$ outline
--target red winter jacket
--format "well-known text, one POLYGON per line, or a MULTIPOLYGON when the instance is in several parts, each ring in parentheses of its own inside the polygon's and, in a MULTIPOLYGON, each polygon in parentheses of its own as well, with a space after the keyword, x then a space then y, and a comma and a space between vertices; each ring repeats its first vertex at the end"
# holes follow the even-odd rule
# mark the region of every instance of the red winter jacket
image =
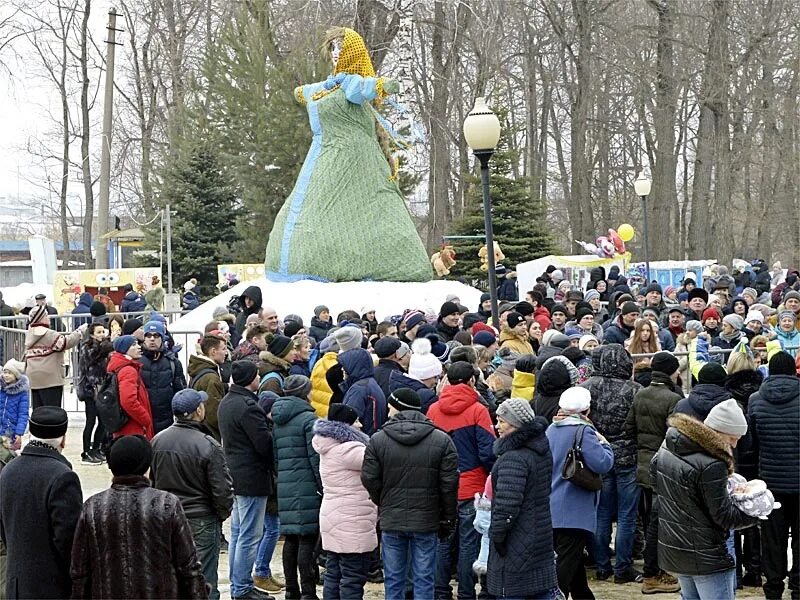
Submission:
POLYGON ((549 311, 546 307, 542 306, 538 306, 535 310, 533 316, 534 320, 539 323, 542 333, 551 328, 552 322, 549 311))
POLYGON ((447 385, 442 391, 438 401, 432 404, 428 410, 427 417, 438 427, 450 435, 456 447, 458 456, 459 478, 458 501, 472 499, 475 493, 483 492, 486 479, 495 461, 493 447, 495 436, 488 410, 485 406, 478 402, 478 393, 467 384, 447 385))
POLYGON ((150 403, 147 390, 140 376, 141 364, 125 355, 115 351, 110 356, 107 368, 108 373, 116 372, 118 381, 120 405, 129 417, 128 423, 119 430, 113 433, 113 437, 117 438, 126 435, 144 435, 149 441, 153 436, 153 422, 150 403))

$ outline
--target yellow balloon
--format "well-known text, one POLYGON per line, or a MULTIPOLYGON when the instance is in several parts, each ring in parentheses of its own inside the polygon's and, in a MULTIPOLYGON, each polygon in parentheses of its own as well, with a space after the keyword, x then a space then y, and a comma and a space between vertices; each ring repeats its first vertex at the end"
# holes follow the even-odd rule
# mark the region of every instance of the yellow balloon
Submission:
POLYGON ((620 237, 624 242, 628 242, 632 240, 635 233, 634 228, 630 224, 624 223, 618 227, 617 231, 620 237))

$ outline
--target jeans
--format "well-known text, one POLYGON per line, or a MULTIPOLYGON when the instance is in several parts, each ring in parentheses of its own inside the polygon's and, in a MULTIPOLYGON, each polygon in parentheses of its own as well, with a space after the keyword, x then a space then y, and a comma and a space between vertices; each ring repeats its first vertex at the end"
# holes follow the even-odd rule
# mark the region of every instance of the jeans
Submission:
POLYGON ((613 571, 620 576, 628 572, 633 568, 633 547, 640 492, 635 476, 636 466, 630 467, 614 467, 609 473, 602 475, 603 486, 601 491, 597 515, 597 530, 594 537, 594 555, 598 573, 608 573, 612 571, 609 545, 611 540, 612 522, 616 516, 617 528, 615 540, 616 563, 613 571))
POLYGON ((263 536, 264 520, 267 500, 267 496, 245 496, 235 495, 232 512, 231 529, 231 539, 229 545, 229 570, 231 585, 231 596, 235 598, 246 595, 253 589, 252 571, 256 556, 259 543, 263 536))
POLYGON ((559 588, 567 598, 571 596, 573 600, 596 600, 588 584, 584 563, 583 552, 587 542, 587 530, 579 529, 555 528, 553 532, 554 536, 554 549, 557 555, 556 565, 559 588))
POLYGON ((91 398, 85 398, 84 403, 86 420, 83 432, 83 452, 86 453, 93 449, 99 449, 102 442, 105 436, 105 428, 98 418, 96 407, 95 400, 91 398), (94 435, 92 438, 92 431, 94 431, 94 435), (95 423, 97 426, 95 429, 95 423))
POLYGON ((473 563, 480 553, 481 536, 475 529, 473 524, 476 513, 473 500, 465 500, 458 503, 458 530, 447 539, 438 541, 436 555, 435 598, 449 600, 452 596, 452 588, 449 584, 451 577, 451 560, 453 546, 458 539, 458 600, 471 600, 475 598, 475 583, 476 577, 473 572, 473 563))
POLYGON ((693 576, 676 574, 677 578, 680 584, 681 590, 681 600, 734 600, 736 584, 735 568, 707 575, 697 575, 693 576))
POLYGON ((761 536, 762 566, 765 578, 765 582, 763 586, 765 597, 769 600, 781 598, 784 588, 784 579, 788 570, 787 547, 791 531, 791 543, 792 565, 789 575, 788 587, 791 591, 792 600, 800 599, 800 494, 783 494, 775 493, 775 500, 781 503, 781 508, 773 511, 766 521, 761 521, 761 536))
POLYGON ((268 578, 272 576, 270 563, 280 535, 280 521, 278 515, 266 512, 264 522, 264 532, 258 548, 255 564, 255 575, 261 577, 268 578))
POLYGON ((413 574, 413 586, 415 598, 423 599, 434 598, 434 575, 436 560, 437 533, 426 533, 382 531, 382 554, 384 566, 385 600, 405 600, 406 574, 409 565, 413 574))
POLYGON ((221 524, 217 515, 187 518, 188 523, 191 530, 197 553, 205 580, 211 587, 209 600, 217 600, 221 597, 218 588, 218 569, 221 533, 221 524))
POLYGON ((645 530, 645 543, 643 555, 644 561, 644 566, 643 573, 644 577, 653 577, 658 576, 661 572, 658 562, 658 557, 657 553, 658 545, 658 496, 649 488, 642 487, 642 492, 643 518, 645 530))
POLYGON ((323 600, 362 600, 372 555, 372 552, 360 553, 338 553, 327 551, 326 569, 324 574, 323 587, 323 600))
POLYGON ((283 554, 282 555, 287 598, 300 597, 301 593, 303 598, 316 598, 316 587, 317 571, 315 563, 315 550, 319 534, 303 535, 286 534, 284 538, 283 554))

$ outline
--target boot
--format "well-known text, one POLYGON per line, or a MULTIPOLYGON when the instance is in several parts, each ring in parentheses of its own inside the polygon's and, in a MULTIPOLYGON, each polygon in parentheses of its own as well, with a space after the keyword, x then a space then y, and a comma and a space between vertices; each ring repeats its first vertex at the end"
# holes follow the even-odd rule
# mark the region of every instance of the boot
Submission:
POLYGON ((93 444, 89 452, 89 454, 93 456, 102 463, 105 462, 105 455, 101 453, 100 449, 98 445, 93 444))
POLYGON ((642 594, 675 593, 680 591, 680 585, 676 579, 667 573, 662 573, 656 576, 644 578, 642 585, 642 594))
POLYGON ((95 466, 102 464, 102 460, 97 458, 90 452, 83 452, 81 455, 81 460, 83 464, 95 466))

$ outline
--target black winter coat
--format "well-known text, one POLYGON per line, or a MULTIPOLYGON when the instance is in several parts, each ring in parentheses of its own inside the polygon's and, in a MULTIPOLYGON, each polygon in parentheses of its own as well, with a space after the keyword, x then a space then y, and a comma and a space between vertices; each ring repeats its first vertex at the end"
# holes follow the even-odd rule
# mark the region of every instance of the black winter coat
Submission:
POLYGON ((536 378, 535 392, 531 404, 535 415, 545 418, 549 425, 558 411, 558 403, 562 392, 572 386, 569 372, 564 364, 558 360, 550 362, 540 370, 536 378))
POLYGON ((603 344, 611 344, 613 343, 623 345, 630 336, 634 329, 626 326, 622 322, 622 317, 618 316, 614 321, 605 331, 603 335, 603 344))
POLYGON ((385 397, 388 398, 391 392, 390 387, 390 378, 393 372, 396 372, 402 375, 406 372, 402 368, 397 362, 389 359, 381 358, 374 370, 374 377, 383 392, 385 397))
POLYGON ((700 421, 704 421, 711 409, 719 403, 731 398, 730 393, 723 387, 713 384, 698 384, 693 387, 687 397, 679 401, 673 412, 686 414, 700 421))
POLYGON ((460 329, 457 327, 448 326, 440 320, 437 324, 437 333, 440 339, 444 342, 449 342, 454 339, 455 335, 459 333, 460 329))
POLYGON ((774 494, 800 494, 800 427, 800 379, 791 375, 770 375, 762 384, 758 392, 751 396, 748 408, 748 413, 752 430, 752 446, 758 466, 758 474, 774 494))
POLYGON ((243 310, 236 316, 235 329, 241 336, 244 331, 247 318, 252 314, 258 314, 262 307, 262 294, 261 289, 257 286, 248 286, 240 297, 240 304, 243 310), (255 303, 249 308, 247 308, 244 301, 245 297, 249 297, 255 303))
POLYGON ((70 556, 76 524, 81 513, 82 493, 79 479, 67 459, 54 449, 27 445, 19 457, 8 463, 0 473, 0 534, 7 550, 7 572, 6 597, 10 599, 23 598, 37 599, 68 598, 72 588, 70 578, 70 556))
POLYGON ((314 339, 319 344, 327 337, 329 330, 333 327, 333 323, 331 320, 327 321, 323 321, 315 316, 311 320, 308 332, 310 337, 314 339))
POLYGON ((174 421, 171 405, 173 396, 187 386, 182 366, 178 358, 171 352, 159 352, 144 351, 139 361, 142 365, 140 376, 147 390, 153 419, 154 433, 162 431, 170 426, 174 421))
POLYGON ((435 390, 427 387, 419 381, 410 377, 403 373, 394 372, 390 374, 389 387, 390 393, 401 388, 409 388, 415 391, 420 396, 422 409, 423 414, 427 413, 429 407, 438 400, 435 390))
POLYGON ((592 357, 593 365, 596 365, 595 375, 581 385, 591 392, 591 418, 597 429, 609 442, 614 452, 615 467, 632 467, 636 465, 637 456, 636 449, 636 437, 630 430, 625 430, 625 423, 633 403, 635 394, 641 389, 641 385, 631 380, 633 365, 630 354, 619 344, 601 345, 594 351, 592 357))
POLYGON ((106 366, 113 347, 109 339, 98 342, 91 337, 80 344, 78 354, 76 393, 79 401, 94 400, 97 390, 107 377, 106 366))
POLYGON ((632 408, 628 415, 625 426, 626 432, 635 436, 637 448, 637 481, 641 486, 652 489, 653 485, 650 474, 650 462, 664 440, 668 426, 667 420, 678 402, 683 397, 681 391, 666 374, 656 371, 652 373, 651 385, 636 392, 632 408))
POLYGON ((548 424, 544 418, 536 417, 534 421, 526 424, 516 431, 495 441, 494 448, 497 459, 491 473, 493 490, 487 584, 489 592, 496 597, 525 597, 557 587, 550 504, 552 457, 548 440, 545 434, 548 424))
POLYGON ((190 528, 178 498, 173 494, 151 488, 146 477, 134 476, 114 477, 111 488, 89 498, 83 508, 75 534, 75 542, 72 548, 72 598, 207 599, 207 590, 190 528))
POLYGON ((271 496, 275 491, 271 475, 274 459, 272 435, 268 426, 266 415, 259 405, 257 396, 245 388, 234 384, 219 405, 218 414, 219 429, 222 437, 225 457, 233 482, 235 495, 252 496, 271 496))
POLYGON ((748 430, 746 435, 742 437, 734 450, 734 455, 736 462, 736 472, 742 475, 748 480, 758 478, 758 469, 757 458, 752 447, 753 428, 748 416, 749 398, 758 391, 763 381, 763 376, 760 371, 746 370, 727 375, 725 388, 737 402, 748 419, 748 430))
POLYGON ((420 412, 408 410, 395 415, 371 438, 365 453, 361 478, 372 500, 379 508, 380 527, 384 531, 424 533, 437 532, 441 521, 454 521, 457 517, 458 459, 453 440, 420 412))
POLYGON ((747 516, 736 507, 727 491, 727 478, 733 471, 734 461, 729 447, 718 434, 695 419, 683 414, 677 414, 670 417, 665 443, 656 455, 652 463, 659 503, 658 558, 660 567, 670 572, 683 575, 705 575, 735 568, 735 563, 728 551, 726 544, 730 529, 746 528, 758 522, 757 518, 747 516))
POLYGON ((179 498, 187 518, 203 517, 216 514, 221 523, 230 516, 233 500, 233 483, 222 448, 205 425, 191 420, 179 419, 176 423, 159 434, 152 440, 153 456, 150 472, 150 478, 155 488, 175 494, 179 498))

